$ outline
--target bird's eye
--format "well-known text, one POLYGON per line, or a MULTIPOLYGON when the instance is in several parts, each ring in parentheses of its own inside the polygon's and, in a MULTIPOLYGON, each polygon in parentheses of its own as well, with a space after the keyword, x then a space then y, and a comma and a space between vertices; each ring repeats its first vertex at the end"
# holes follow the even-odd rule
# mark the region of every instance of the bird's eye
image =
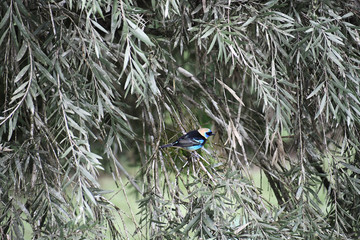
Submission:
POLYGON ((210 131, 205 134, 209 135, 212 135, 212 132, 210 131))

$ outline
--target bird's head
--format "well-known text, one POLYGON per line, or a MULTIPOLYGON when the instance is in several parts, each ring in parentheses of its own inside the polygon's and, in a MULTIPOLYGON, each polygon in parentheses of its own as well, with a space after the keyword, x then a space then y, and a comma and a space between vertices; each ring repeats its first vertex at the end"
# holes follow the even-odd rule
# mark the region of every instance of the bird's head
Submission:
POLYGON ((208 128, 202 128, 198 129, 198 131, 201 135, 207 139, 209 136, 216 135, 208 128))

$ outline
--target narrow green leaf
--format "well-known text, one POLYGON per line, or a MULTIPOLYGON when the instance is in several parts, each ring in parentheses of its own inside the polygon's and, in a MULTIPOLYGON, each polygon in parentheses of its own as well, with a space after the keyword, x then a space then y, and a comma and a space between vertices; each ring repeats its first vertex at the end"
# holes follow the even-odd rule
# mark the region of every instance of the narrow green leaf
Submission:
POLYGON ((344 69, 344 67, 341 62, 341 59, 337 58, 332 49, 329 49, 328 53, 327 51, 327 56, 337 65, 342 69, 344 69))
POLYGON ((87 135, 87 131, 83 128, 75 121, 72 118, 68 117, 67 116, 67 120, 69 125, 70 126, 79 131, 81 134, 86 135, 87 135))
POLYGON ((149 72, 149 79, 148 77, 149 81, 148 80, 150 87, 150 88, 153 94, 156 96, 160 95, 160 91, 156 84, 154 72, 151 69, 149 72))
POLYGON ((257 16, 254 16, 250 18, 242 25, 242 27, 246 27, 247 26, 253 22, 255 21, 253 20, 255 20, 257 16))
POLYGON ((14 83, 18 82, 24 75, 28 70, 30 66, 30 64, 27 65, 19 72, 15 78, 14 83))
POLYGON ((37 44, 33 43, 32 42, 31 46, 33 50, 33 54, 35 55, 36 59, 37 59, 43 63, 43 65, 47 66, 51 66, 53 65, 51 60, 48 57, 41 49, 37 44))
POLYGON ((174 10, 176 14, 179 15, 180 15, 180 13, 178 5, 176 0, 170 0, 171 2, 172 8, 173 6, 173 12, 174 10))
POLYGON ((27 94, 25 101, 27 108, 31 111, 29 112, 34 113, 35 109, 32 97, 31 98, 31 94, 27 94))
POLYGON ((353 16, 355 14, 352 12, 350 12, 346 14, 341 17, 343 19, 348 18, 353 16))
POLYGON ((2 45, 2 43, 7 35, 9 28, 7 29, 6 30, 3 34, 0 39, 0 45, 2 45))
POLYGON ((106 34, 110 33, 109 32, 97 22, 91 19, 92 24, 97 28, 106 34))
POLYGON ((12 118, 10 118, 9 123, 8 141, 10 141, 11 138, 14 130, 16 129, 17 125, 18 116, 18 112, 15 112, 12 118))
POLYGON ((324 84, 324 82, 320 83, 307 97, 307 99, 311 98, 313 96, 318 93, 321 88, 324 84))
POLYGON ((305 33, 308 33, 313 31, 314 29, 315 28, 310 28, 306 30, 305 33))
POLYGON ((61 158, 65 158, 70 152, 73 148, 72 147, 71 145, 70 147, 68 147, 64 153, 59 157, 61 158))
POLYGON ((83 166, 79 165, 80 172, 90 181, 93 183, 95 187, 99 187, 99 183, 96 180, 93 175, 88 172, 83 166))
POLYGON ((55 85, 57 85, 57 81, 55 79, 44 66, 37 62, 35 64, 38 69, 42 73, 43 77, 44 77, 54 84, 55 85))
POLYGON ((22 46, 18 52, 16 57, 16 61, 20 61, 23 57, 26 52, 28 45, 24 40, 22 46))
POLYGON ((28 85, 29 81, 27 81, 25 82, 18 87, 13 93, 13 97, 14 96, 20 92, 24 89, 26 89, 24 88, 28 85))
POLYGON ((90 112, 83 109, 79 107, 74 107, 74 112, 82 118, 82 119, 86 120, 88 116, 89 118, 91 115, 91 113, 90 112))
MULTIPOLYGON (((24 27, 23 23, 20 21, 16 15, 12 15, 12 17, 14 20, 16 24, 16 25, 19 29, 23 36, 28 39, 32 39, 31 38, 29 34, 28 29, 24 27)), ((10 32, 15 36, 17 36, 17 35, 15 31, 10 32)))
POLYGON ((359 96, 356 97, 355 95, 350 92, 347 94, 359 105, 360 105, 359 96))
POLYGON ((341 109, 343 112, 347 113, 349 110, 337 96, 333 91, 330 91, 330 92, 332 98, 341 109))
POLYGON ((263 226, 265 228, 270 229, 276 231, 280 230, 278 228, 278 227, 271 225, 267 223, 261 222, 258 223, 258 224, 263 226))
POLYGON ((209 47, 208 46, 207 54, 209 54, 213 48, 215 44, 218 37, 218 33, 217 32, 214 36, 212 41, 209 47))
POLYGON ((30 14, 28 10, 30 10, 23 4, 25 3, 21 0, 16 0, 16 4, 14 4, 20 11, 25 17, 30 17, 30 14))
POLYGON ((300 186, 297 191, 296 194, 296 199, 299 200, 303 191, 303 187, 301 186, 300 186))
POLYGON ((86 212, 89 214, 91 219, 94 219, 94 214, 91 208, 87 202, 84 202, 86 212))
POLYGON ((201 212, 197 213, 197 214, 191 221, 190 220, 184 229, 184 233, 187 234, 195 224, 199 221, 201 214, 201 212))
POLYGON ((94 205, 97 205, 97 201, 95 199, 93 195, 87 187, 83 185, 82 190, 83 188, 83 191, 88 198, 94 205))
MULTIPOLYGON (((22 98, 25 94, 25 92, 21 92, 17 94, 12 96, 9 104, 11 104, 17 100, 17 99, 22 98)), ((27 81, 26 83, 28 83, 27 81)))
POLYGON ((206 214, 205 215, 203 218, 203 220, 206 226, 212 230, 215 231, 217 231, 217 228, 213 220, 206 214))
POLYGON ((327 34, 328 39, 337 44, 344 45, 343 41, 340 37, 329 32, 325 32, 326 36, 327 34))
POLYGON ((111 34, 112 38, 111 41, 113 41, 114 36, 117 29, 121 24, 122 20, 121 22, 122 18, 118 16, 122 15, 121 14, 118 10, 118 1, 113 1, 111 17, 111 34))
POLYGON ((315 116, 315 119, 319 118, 318 117, 322 112, 325 106, 327 97, 326 94, 324 94, 322 99, 320 105, 319 109, 315 116))
POLYGON ((130 27, 130 31, 134 34, 135 37, 142 41, 149 46, 155 46, 155 44, 151 42, 150 38, 141 30, 138 26, 128 19, 127 20, 127 21, 130 27))
POLYGON ((128 25, 127 21, 123 21, 122 34, 125 38, 127 38, 129 33, 129 23, 128 25))
POLYGON ((8 20, 10 15, 10 12, 11 8, 9 7, 2 19, 0 23, 0 29, 2 29, 8 20))
POLYGON ((123 71, 125 70, 128 64, 130 57, 130 45, 128 44, 126 48, 124 56, 123 71))
POLYGON ((359 107, 351 106, 351 107, 354 111, 356 114, 356 116, 360 116, 360 108, 359 107))
POLYGON ((62 203, 65 203, 66 202, 64 198, 63 197, 60 192, 55 189, 51 187, 48 188, 50 194, 54 197, 59 201, 62 203))
POLYGON ((202 39, 206 38, 214 32, 215 28, 211 28, 203 34, 200 38, 202 39))
POLYGON ((18 199, 14 199, 15 204, 17 205, 26 216, 27 218, 31 218, 31 214, 30 213, 23 203, 18 199))
POLYGON ((19 160, 19 158, 15 157, 15 163, 17 171, 18 175, 19 173, 19 178, 21 179, 25 178, 24 177, 22 170, 21 164, 19 160))
POLYGON ((359 168, 352 165, 344 162, 340 162, 340 163, 353 172, 357 174, 360 174, 360 170, 359 168))
POLYGON ((255 68, 251 68, 252 72, 253 72, 263 78, 268 79, 274 78, 270 75, 268 74, 266 74, 264 73, 255 68))
POLYGON ((98 115, 98 120, 99 120, 103 119, 104 115, 104 110, 102 102, 100 98, 98 98, 98 113, 97 111, 98 115))

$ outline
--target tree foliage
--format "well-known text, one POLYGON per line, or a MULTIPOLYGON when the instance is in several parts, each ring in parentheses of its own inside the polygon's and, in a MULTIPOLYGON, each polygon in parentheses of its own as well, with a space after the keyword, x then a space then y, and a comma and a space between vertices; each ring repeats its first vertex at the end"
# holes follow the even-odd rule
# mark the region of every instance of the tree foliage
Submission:
POLYGON ((109 228, 113 238, 172 238, 259 239, 355 239, 359 237, 360 151, 359 24, 359 1, 298 0, 284 1, 188 1, 182 0, 138 1, 40 1, 2 0, 0 11, 0 78, 0 142, 0 222, 2 238, 23 238, 25 222, 31 226, 33 238, 103 238, 109 228), (129 184, 139 193, 140 223, 134 222, 136 233, 128 232, 123 219, 131 218, 105 198, 97 179, 104 163, 109 164, 116 178, 121 182, 121 175, 125 175, 129 184), (189 153, 173 149, 159 150, 159 145, 173 140, 182 133, 206 125, 218 133, 203 152, 189 153), (252 175, 254 165, 263 172, 276 199, 276 203, 268 202, 254 185, 252 175), (141 167, 135 179, 128 173, 116 157, 132 151, 141 167), (114 223, 114 208, 124 222, 114 223), (319 199, 320 192, 325 192, 326 200, 319 199))

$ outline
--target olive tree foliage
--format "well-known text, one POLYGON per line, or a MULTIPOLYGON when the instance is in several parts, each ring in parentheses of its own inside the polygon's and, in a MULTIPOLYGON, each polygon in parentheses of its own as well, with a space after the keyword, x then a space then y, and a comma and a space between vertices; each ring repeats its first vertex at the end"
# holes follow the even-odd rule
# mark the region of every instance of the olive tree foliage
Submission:
POLYGON ((31 228, 33 238, 103 238, 108 229, 114 238, 148 238, 241 239, 357 239, 360 233, 360 161, 360 101, 359 76, 360 70, 359 1, 302 0, 278 1, 210 1, 161 0, 157 1, 41 1, 1 0, 0 5, 0 80, 0 140, 0 233, 3 238, 23 238, 25 221, 31 228), (115 178, 127 177, 127 183, 119 187, 131 186, 139 195, 139 223, 104 197, 97 178, 103 162, 110 164, 115 178), (160 145, 174 140, 182 134, 200 126, 212 128, 217 135, 206 144, 206 150, 190 153, 175 149, 159 149, 160 145), (263 172, 276 199, 276 203, 268 201, 254 185, 252 176, 254 165, 263 172), (136 153, 140 167, 136 179, 128 174, 116 157, 129 150, 136 153), (132 219, 136 232, 129 232, 124 219, 132 219), (120 222, 114 222, 114 209, 120 217, 120 222), (318 197, 322 193, 326 195, 325 200, 318 197))

